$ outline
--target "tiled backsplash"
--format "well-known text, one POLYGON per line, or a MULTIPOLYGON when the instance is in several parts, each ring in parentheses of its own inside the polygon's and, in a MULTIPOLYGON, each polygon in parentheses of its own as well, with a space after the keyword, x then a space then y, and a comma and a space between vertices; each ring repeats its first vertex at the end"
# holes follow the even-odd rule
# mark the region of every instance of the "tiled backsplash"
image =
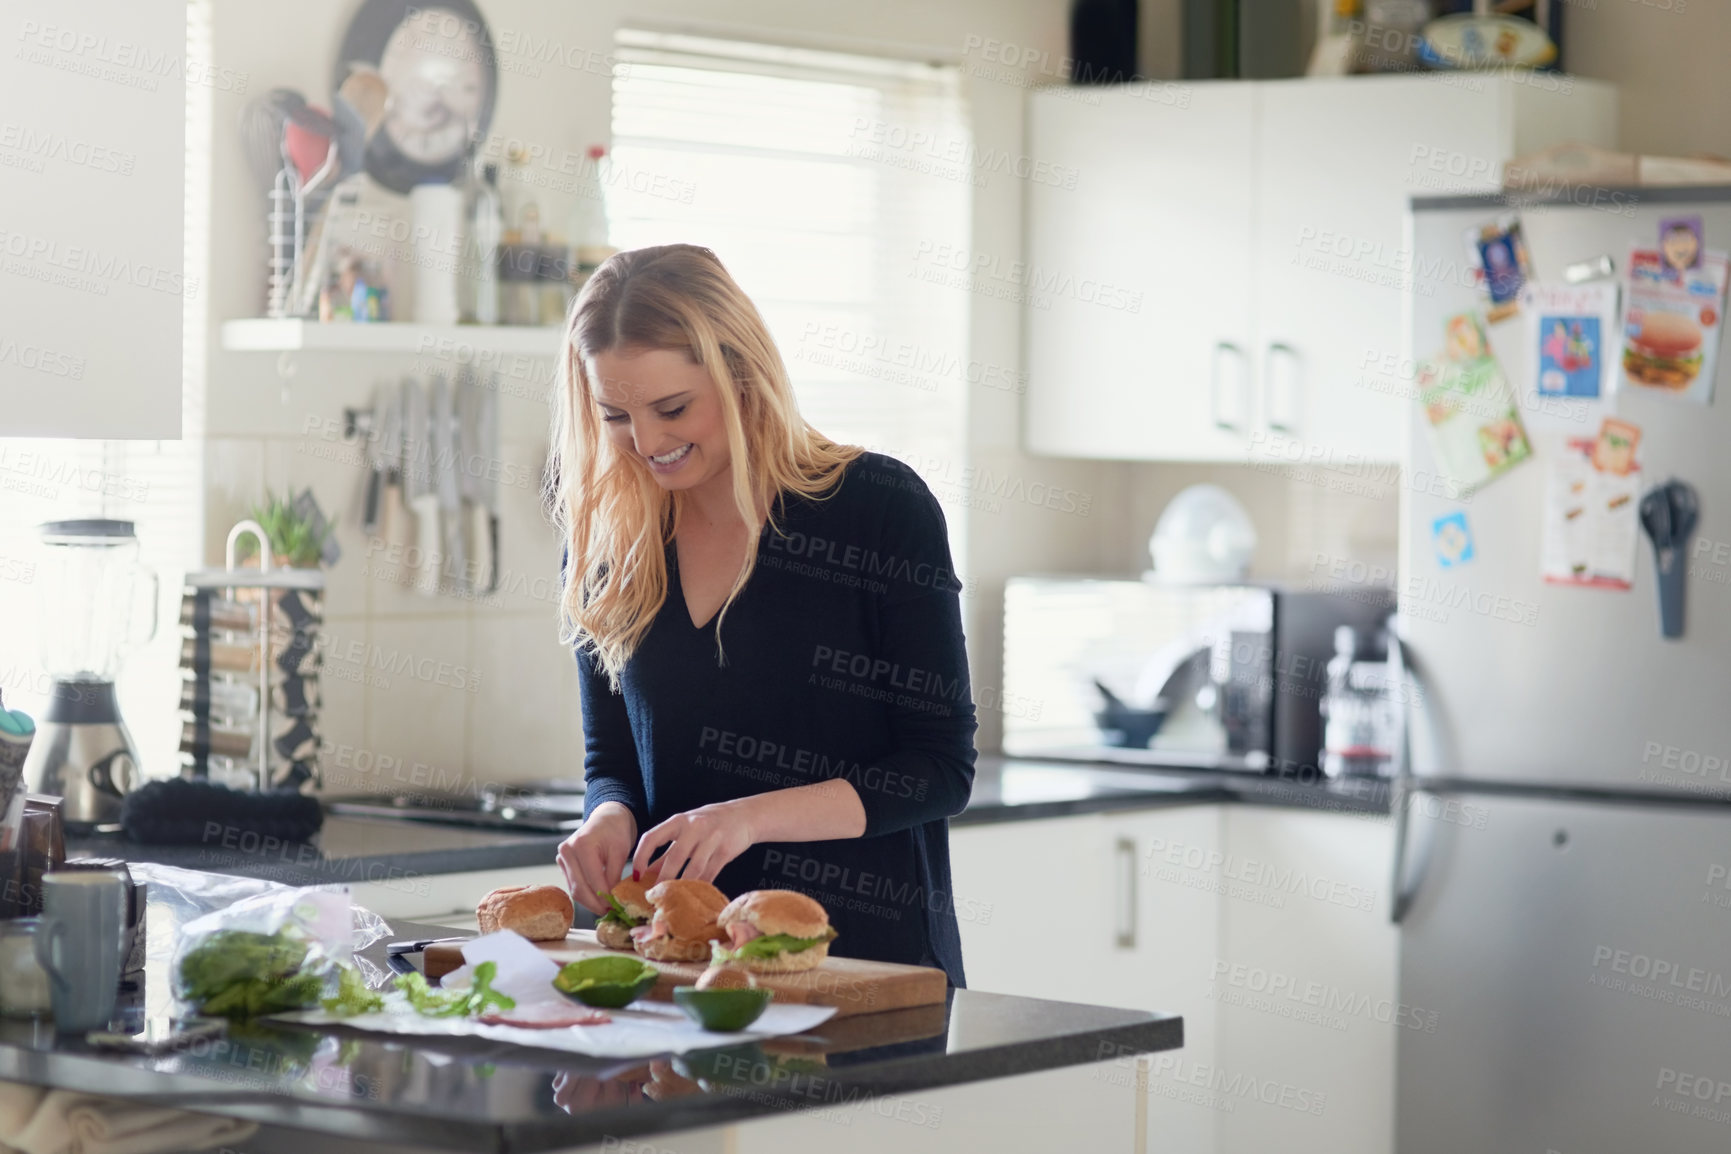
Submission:
MULTIPOLYGON (((497 782, 581 774, 582 743, 574 660, 556 638, 557 547, 533 486, 501 486, 501 590, 487 597, 423 596, 402 583, 411 550, 365 534, 359 527, 359 500, 366 474, 355 442, 329 442, 317 433, 307 438, 212 438, 206 445, 207 554, 219 553, 228 528, 266 491, 296 493, 309 486, 327 514, 335 515, 342 556, 327 572, 321 729, 326 742, 322 762, 327 792, 467 792, 497 782)), ((503 442, 500 456, 526 476, 539 478, 544 441, 503 442)))

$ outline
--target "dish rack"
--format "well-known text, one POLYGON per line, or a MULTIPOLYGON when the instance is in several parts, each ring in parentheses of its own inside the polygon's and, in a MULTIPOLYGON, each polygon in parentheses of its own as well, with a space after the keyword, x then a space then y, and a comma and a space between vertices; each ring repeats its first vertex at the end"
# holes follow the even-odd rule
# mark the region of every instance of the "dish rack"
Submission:
POLYGON ((210 779, 235 788, 265 791, 323 785, 319 764, 322 650, 318 634, 323 621, 324 572, 317 570, 272 567, 267 533, 255 521, 239 521, 227 536, 224 568, 187 573, 180 617, 182 632, 182 776, 210 779), (249 533, 259 542, 260 569, 236 568, 236 542, 249 533))

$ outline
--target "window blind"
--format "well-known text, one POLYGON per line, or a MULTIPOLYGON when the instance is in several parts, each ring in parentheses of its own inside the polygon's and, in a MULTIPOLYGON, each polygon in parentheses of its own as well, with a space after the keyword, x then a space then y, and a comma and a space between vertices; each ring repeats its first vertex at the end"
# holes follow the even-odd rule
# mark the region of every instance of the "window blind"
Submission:
MULTIPOLYGON (((957 69, 949 66, 637 30, 621 30, 615 54, 611 156, 602 176, 612 244, 623 249, 683 241, 711 247, 762 312, 783 354, 805 419, 830 437, 896 455, 924 474, 960 472, 965 457, 968 299, 964 290, 919 279, 919 255, 944 246, 965 250, 969 233, 973 169, 965 161, 971 154, 957 69)), ((959 568, 965 572, 963 510, 953 504, 945 508, 959 568)))

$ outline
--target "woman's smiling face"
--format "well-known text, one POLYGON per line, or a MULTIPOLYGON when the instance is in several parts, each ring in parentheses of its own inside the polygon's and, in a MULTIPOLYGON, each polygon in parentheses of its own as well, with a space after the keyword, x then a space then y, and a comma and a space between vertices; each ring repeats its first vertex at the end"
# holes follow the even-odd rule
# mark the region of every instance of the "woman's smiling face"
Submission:
POLYGON ((612 350, 589 358, 587 369, 603 426, 619 453, 639 460, 665 490, 687 490, 726 474, 731 461, 718 387, 705 368, 677 350, 650 350, 612 350))

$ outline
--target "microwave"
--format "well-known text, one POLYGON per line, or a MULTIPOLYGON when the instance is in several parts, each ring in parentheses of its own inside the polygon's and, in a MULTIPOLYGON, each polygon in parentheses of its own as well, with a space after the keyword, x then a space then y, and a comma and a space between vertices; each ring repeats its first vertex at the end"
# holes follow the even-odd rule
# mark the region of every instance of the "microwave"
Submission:
POLYGON ((1267 584, 1168 586, 1150 580, 1029 576, 1009 578, 1005 590, 1003 696, 1006 703, 1002 746, 1006 756, 1318 776, 1323 737, 1322 703, 1338 626, 1351 626, 1360 637, 1379 635, 1396 605, 1393 589, 1373 586, 1324 591, 1267 584))

